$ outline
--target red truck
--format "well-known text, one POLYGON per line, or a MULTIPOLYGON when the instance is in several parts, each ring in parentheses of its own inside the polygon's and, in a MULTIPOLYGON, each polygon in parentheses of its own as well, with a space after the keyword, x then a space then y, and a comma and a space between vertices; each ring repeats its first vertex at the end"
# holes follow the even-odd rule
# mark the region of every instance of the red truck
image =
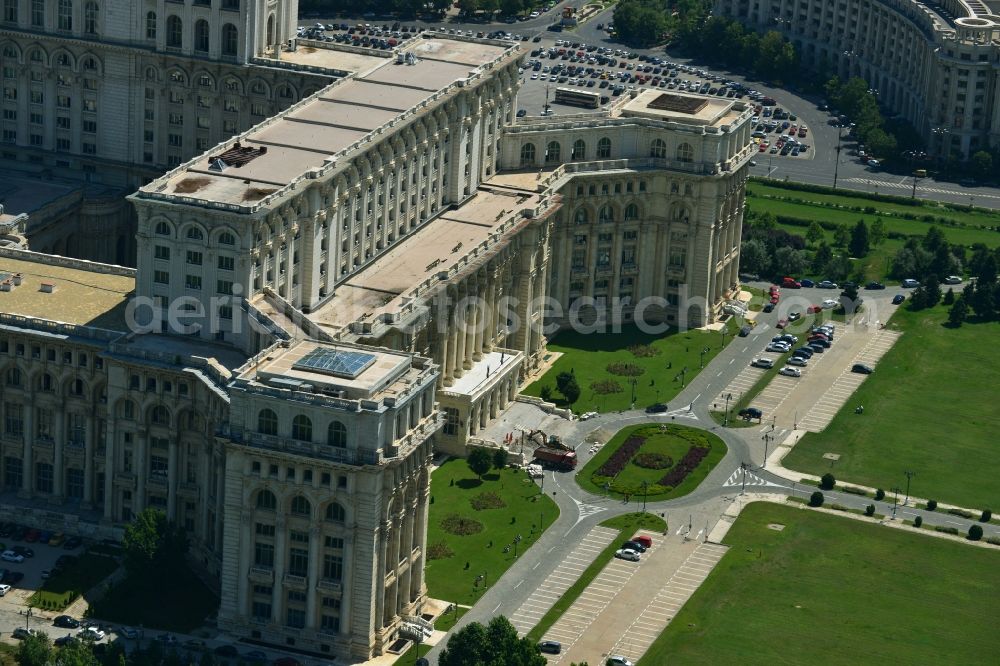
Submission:
POLYGON ((574 470, 577 465, 577 457, 575 452, 545 447, 539 447, 534 452, 534 458, 542 463, 543 466, 552 467, 568 471, 574 470))

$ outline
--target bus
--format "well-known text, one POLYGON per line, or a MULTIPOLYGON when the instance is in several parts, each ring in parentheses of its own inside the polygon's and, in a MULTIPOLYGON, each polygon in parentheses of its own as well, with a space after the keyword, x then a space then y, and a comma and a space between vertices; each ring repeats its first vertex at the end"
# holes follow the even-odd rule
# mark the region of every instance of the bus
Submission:
POLYGON ((557 103, 594 109, 598 108, 600 103, 600 96, 597 92, 593 92, 560 87, 556 89, 555 102, 557 103))

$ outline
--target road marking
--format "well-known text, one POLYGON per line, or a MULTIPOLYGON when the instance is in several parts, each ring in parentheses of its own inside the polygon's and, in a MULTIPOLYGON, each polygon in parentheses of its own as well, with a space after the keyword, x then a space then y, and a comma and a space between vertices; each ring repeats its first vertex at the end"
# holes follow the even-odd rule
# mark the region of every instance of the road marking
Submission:
POLYGON ((497 603, 499 604, 493 609, 492 613, 495 614, 502 604, 502 601, 501 603, 497 603))
POLYGON ((513 589, 517 589, 518 587, 524 583, 524 580, 521 580, 515 585, 513 589))
POLYGON ((721 377, 722 373, 722 371, 721 371, 715 376, 720 377, 721 377))
POLYGON ((749 346, 745 346, 742 351, 745 352, 749 349, 749 346))
POLYGON ((734 358, 732 358, 729 363, 730 365, 734 363, 736 359, 734 358))

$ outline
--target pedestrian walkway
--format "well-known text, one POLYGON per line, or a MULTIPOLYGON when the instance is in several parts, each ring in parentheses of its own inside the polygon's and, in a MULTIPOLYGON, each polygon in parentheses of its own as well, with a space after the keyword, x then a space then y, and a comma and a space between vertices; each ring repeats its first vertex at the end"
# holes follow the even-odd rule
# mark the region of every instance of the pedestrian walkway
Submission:
POLYGON ((797 429, 812 432, 820 432, 828 425, 868 375, 852 372, 851 367, 857 363, 873 366, 879 361, 901 335, 899 332, 887 329, 882 329, 877 331, 872 338, 816 402, 797 423, 797 429))
POLYGON ((644 609, 610 650, 609 654, 623 655, 634 663, 638 661, 711 572, 714 567, 727 551, 728 547, 719 544, 703 543, 698 545, 644 609))
POLYGON ((762 478, 750 470, 736 469, 724 484, 724 487, 734 487, 738 488, 751 487, 758 490, 765 487, 784 487, 779 484, 774 483, 762 478))
POLYGON ((597 557, 618 535, 618 530, 598 526, 590 530, 577 545, 541 583, 511 616, 510 620, 520 635, 526 635, 575 582, 597 557))
POLYGON ((726 402, 726 394, 731 395, 729 402, 730 405, 734 404, 742 398, 743 394, 755 385, 765 373, 765 369, 752 366, 747 366, 735 377, 729 383, 719 394, 715 399, 716 406, 713 406, 713 410, 721 411, 725 409, 726 402))

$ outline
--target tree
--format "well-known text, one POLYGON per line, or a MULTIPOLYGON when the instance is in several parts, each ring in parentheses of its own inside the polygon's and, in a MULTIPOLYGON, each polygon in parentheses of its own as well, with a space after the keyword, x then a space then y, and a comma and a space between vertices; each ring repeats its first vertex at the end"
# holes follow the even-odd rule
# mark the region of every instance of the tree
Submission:
POLYGON ((38 632, 22 640, 17 649, 17 661, 20 666, 47 666, 51 659, 53 649, 48 635, 44 632, 38 632))
POLYGON ((943 232, 936 225, 932 225, 921 240, 921 244, 924 249, 933 254, 940 246, 948 244, 943 232))
POLYGON ((479 447, 474 447, 469 450, 467 458, 467 464, 471 471, 481 480, 483 475, 490 471, 493 465, 493 457, 489 450, 479 447))
POLYGON ((926 506, 926 510, 931 512, 935 511, 937 507, 937 501, 932 499, 927 501, 926 506))
POLYGON ((560 390, 568 404, 572 405, 579 399, 581 392, 580 388, 574 376, 569 380, 560 390))
POLYGON ((948 322, 950 326, 955 328, 960 327, 968 318, 969 308, 964 295, 959 295, 955 300, 949 311, 948 322))
POLYGON ((836 281, 841 281, 847 278, 851 269, 851 262, 846 256, 839 254, 833 257, 826 265, 823 269, 824 276, 828 279, 836 281))
POLYGON ((851 235, 846 226, 841 224, 838 224, 834 232, 834 246, 837 247, 846 249, 850 241, 851 235))
POLYGON ((982 283, 977 281, 969 305, 978 318, 985 321, 991 320, 994 316, 996 308, 993 286, 990 284, 982 283))
POLYGON ((870 517, 874 515, 876 508, 874 504, 870 504, 866 507, 865 511, 865 515, 870 517))
POLYGON ((541 654, 535 642, 527 638, 519 638, 516 630, 506 617, 501 615, 493 618, 486 626, 477 622, 470 623, 451 636, 445 649, 438 659, 439 666, 545 666, 546 660, 541 654))
POLYGON ((869 239, 871 246, 878 248, 877 247, 882 243, 885 238, 885 226, 881 217, 877 217, 873 222, 871 227, 869 230, 869 239))
POLYGON ((55 664, 58 666, 97 666, 98 660, 94 654, 92 645, 88 642, 79 641, 81 642, 73 642, 61 647, 56 654, 55 664))
POLYGON ((824 501, 824 496, 822 492, 818 491, 814 491, 811 495, 809 501, 809 506, 815 507, 819 507, 823 505, 824 501))
POLYGON ((868 228, 864 220, 860 219, 853 228, 849 245, 849 250, 852 257, 861 258, 868 254, 870 241, 868 228))
POLYGON ((983 534, 983 529, 979 524, 974 524, 969 527, 968 534, 968 539, 972 541, 978 541, 982 538, 983 534))
POLYGON ((922 526, 922 517, 917 515, 914 519, 914 527, 919 528, 922 526))
POLYGON ((932 273, 926 277, 922 283, 921 287, 924 292, 924 297, 925 307, 933 307, 939 304, 941 300, 942 294, 938 277, 932 273))
POLYGON ((543 401, 548 402, 552 402, 552 387, 548 385, 544 385, 540 390, 540 397, 543 401))
POLYGON ((982 149, 971 156, 970 163, 973 172, 978 178, 986 180, 991 178, 993 174, 993 157, 991 153, 982 149))
POLYGON ((817 248, 814 254, 812 264, 813 271, 816 273, 821 273, 825 271, 826 267, 833 258, 833 253, 831 248, 826 242, 822 242, 817 248))
POLYGON ((943 304, 949 306, 953 305, 955 301, 955 297, 954 290, 950 288, 945 292, 943 300, 943 304))
POLYGON ((740 254, 740 266, 742 271, 758 274, 764 276, 771 275, 772 271, 771 267, 772 257, 763 241, 756 239, 748 239, 742 243, 740 254))
POLYGON ((824 474, 821 478, 820 484, 820 488, 824 490, 833 490, 835 483, 835 477, 829 472, 824 474))
POLYGON ((575 380, 574 374, 570 372, 562 372, 557 375, 556 380, 556 389, 561 393, 563 393, 564 387, 570 382, 575 380))
POLYGON ((142 577, 152 576, 159 577, 181 565, 188 546, 187 537, 183 528, 167 520, 166 514, 162 511, 154 508, 148 508, 141 511, 125 529, 122 543, 125 553, 125 565, 131 575, 142 577))
POLYGON ((876 490, 875 497, 876 500, 879 501, 883 500, 885 496, 885 493, 883 489, 880 488, 876 490))
POLYGON ((842 308, 846 314, 854 314, 858 309, 861 304, 862 299, 860 299, 856 284, 850 284, 844 288, 840 295, 839 300, 842 308))
POLYGON ((506 450, 502 448, 498 448, 493 451, 493 456, 492 463, 494 468, 498 470, 504 469, 507 465, 508 455, 506 450))
POLYGON ((992 517, 992 511, 989 509, 983 509, 979 521, 985 523, 989 522, 992 517))
POLYGON ((817 221, 813 221, 808 228, 806 235, 807 241, 811 244, 815 244, 824 238, 824 231, 817 221))
POLYGON ((783 246, 777 249, 774 256, 774 262, 775 270, 788 275, 796 275, 804 272, 808 264, 805 252, 791 247, 783 246))

